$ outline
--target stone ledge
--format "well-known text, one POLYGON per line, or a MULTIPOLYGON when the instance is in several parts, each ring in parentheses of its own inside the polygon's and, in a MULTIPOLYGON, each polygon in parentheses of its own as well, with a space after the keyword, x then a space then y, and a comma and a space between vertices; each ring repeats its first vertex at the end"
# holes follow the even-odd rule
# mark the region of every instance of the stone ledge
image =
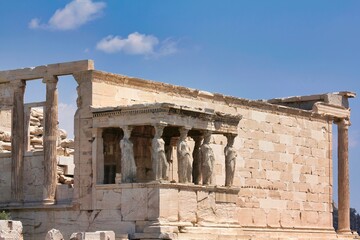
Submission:
POLYGON ((8 153, 0 153, 0 158, 11 158, 12 157, 12 153, 10 152, 6 152, 8 153))
POLYGON ((38 156, 42 156, 44 155, 44 151, 42 150, 38 151, 25 151, 24 153, 24 157, 38 156))
POLYGON ((214 192, 221 193, 238 194, 241 188, 211 185, 205 186, 201 185, 187 184, 176 183, 162 182, 150 182, 148 183, 133 183, 113 184, 109 184, 97 185, 94 187, 98 190, 110 190, 121 189, 144 188, 152 188, 167 189, 190 190, 197 191, 214 192))
POLYGON ((29 210, 44 209, 55 210, 74 209, 75 205, 71 204, 59 204, 47 205, 37 201, 37 202, 14 203, 9 203, 11 202, 5 203, 0 203, 0 210, 29 210))
POLYGON ((279 232, 279 231, 283 233, 285 232, 298 233, 323 233, 336 234, 335 230, 332 228, 305 228, 307 227, 302 228, 296 227, 298 228, 279 227, 258 227, 246 226, 242 226, 242 230, 244 230, 244 232, 252 231, 261 232, 279 232))
POLYGON ((66 62, 62 63, 58 63, 27 68, 0 71, 0 83, 8 82, 14 80, 18 79, 25 80, 39 79, 49 75, 58 76, 66 75, 70 75, 76 72, 88 70, 94 70, 94 62, 91 60, 79 60, 81 61, 66 62))

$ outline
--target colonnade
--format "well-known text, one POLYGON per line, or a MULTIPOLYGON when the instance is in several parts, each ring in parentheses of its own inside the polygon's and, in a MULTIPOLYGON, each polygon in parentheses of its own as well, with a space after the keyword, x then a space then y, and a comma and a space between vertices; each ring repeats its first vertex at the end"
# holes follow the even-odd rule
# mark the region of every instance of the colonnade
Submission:
MULTIPOLYGON (((190 127, 178 127, 179 136, 172 136, 178 138, 176 145, 177 152, 176 152, 178 168, 178 183, 190 183, 208 185, 214 184, 213 176, 215 156, 211 147, 210 143, 212 132, 208 130, 196 130, 200 133, 193 136, 189 136, 190 127), (193 149, 190 148, 188 137, 192 138, 195 144, 193 149)), ((154 129, 154 135, 151 141, 151 154, 152 180, 160 181, 165 180, 169 180, 168 172, 169 166, 169 160, 167 156, 165 142, 163 136, 164 128, 168 125, 160 123, 152 125, 154 129)), ((134 146, 130 137, 134 126, 127 125, 118 127, 123 130, 124 135, 120 142, 121 156, 121 182, 124 183, 136 182, 136 166, 134 154, 134 146)), ((232 186, 235 168, 235 163, 237 155, 233 146, 235 134, 224 134, 228 139, 228 143, 224 150, 225 155, 226 175, 225 186, 232 186)), ((104 176, 104 169, 100 167, 103 163, 98 156, 103 153, 103 146, 104 142, 102 138, 102 129, 98 128, 94 130, 96 142, 95 140, 96 149, 92 149, 97 151, 98 166, 96 171, 98 175, 97 182, 101 183, 104 176)))
MULTIPOLYGON (((45 116, 44 145, 44 175, 43 198, 43 204, 53 204, 55 201, 55 195, 57 179, 56 177, 57 171, 57 154, 56 150, 57 144, 58 116, 58 93, 57 86, 58 78, 55 76, 48 76, 43 78, 43 81, 46 85, 46 102, 45 106, 46 112, 45 116)), ((12 202, 16 204, 23 200, 23 176, 24 166, 25 138, 24 97, 26 82, 23 80, 14 80, 11 82, 13 87, 12 130, 12 173, 11 182, 12 186, 11 190, 12 196, 12 202)))

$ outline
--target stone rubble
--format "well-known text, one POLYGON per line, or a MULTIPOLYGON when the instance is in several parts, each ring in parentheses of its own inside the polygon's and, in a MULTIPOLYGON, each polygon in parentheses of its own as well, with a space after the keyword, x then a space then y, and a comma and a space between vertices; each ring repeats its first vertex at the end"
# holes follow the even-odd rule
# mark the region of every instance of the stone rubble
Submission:
POLYGON ((48 231, 46 235, 45 240, 64 240, 64 238, 60 231, 56 229, 52 229, 48 231))
POLYGON ((21 222, 20 221, 4 220, 0 220, 0 240, 23 240, 23 236, 22 233, 23 227, 21 222))
MULTIPOLYGON (((31 108, 30 116, 29 121, 29 151, 34 152, 39 151, 43 151, 43 142, 44 126, 43 122, 44 118, 42 108, 31 108)), ((74 140, 67 138, 67 134, 65 130, 61 129, 58 129, 58 134, 57 155, 60 156, 73 157, 74 153, 74 140)), ((0 153, 11 153, 11 133, 7 131, 0 129, 0 153)), ((66 175, 64 166, 58 164, 57 178, 59 184, 65 184, 70 185, 74 184, 74 178, 66 175)))

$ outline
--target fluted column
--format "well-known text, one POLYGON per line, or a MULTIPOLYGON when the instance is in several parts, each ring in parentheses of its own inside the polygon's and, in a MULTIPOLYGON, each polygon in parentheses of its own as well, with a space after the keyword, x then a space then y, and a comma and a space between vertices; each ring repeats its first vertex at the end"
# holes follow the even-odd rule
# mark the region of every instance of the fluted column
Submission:
POLYGON ((13 97, 12 120, 12 127, 11 132, 12 140, 11 138, 12 154, 12 160, 11 171, 12 169, 11 178, 11 188, 12 200, 14 203, 22 201, 23 195, 23 166, 24 144, 24 102, 25 82, 21 80, 12 80, 13 92, 13 97))
POLYGON ((347 119, 341 119, 336 122, 338 126, 338 233, 351 233, 350 226, 350 197, 349 174, 348 147, 348 128, 350 125, 350 121, 347 119))
POLYGON ((44 84, 46 82, 46 93, 45 120, 44 143, 44 185, 43 200, 44 204, 53 204, 55 201, 55 196, 57 176, 57 153, 56 149, 58 124, 58 91, 57 86, 58 78, 55 76, 48 76, 43 79, 44 84))

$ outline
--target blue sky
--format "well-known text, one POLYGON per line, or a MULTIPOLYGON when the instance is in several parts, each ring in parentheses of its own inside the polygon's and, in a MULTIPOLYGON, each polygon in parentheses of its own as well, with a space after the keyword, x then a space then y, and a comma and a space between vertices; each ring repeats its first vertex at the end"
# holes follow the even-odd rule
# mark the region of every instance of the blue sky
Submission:
MULTIPOLYGON (((96 69, 133 76, 250 99, 262 99, 348 90, 360 93, 360 0, 276 1, 256 1, 228 0, 224 1, 198 0, 167 1, 131 0, 94 1, 90 0, 62 0, 10 1, 0 0, 0 70, 84 59, 94 59, 96 69)), ((352 111, 352 125, 350 129, 350 159, 351 205, 360 212, 360 191, 358 187, 360 180, 360 104, 358 99, 352 99, 351 103, 352 111)), ((76 97, 74 80, 66 77, 60 86, 60 100, 64 119, 69 119, 67 114, 74 110, 74 102, 76 97)), ((26 94, 28 101, 41 100, 45 89, 36 81, 28 86, 26 94)), ((69 123, 65 121, 64 127, 68 127, 69 123)), ((335 165, 334 171, 335 177, 337 173, 335 165)))

